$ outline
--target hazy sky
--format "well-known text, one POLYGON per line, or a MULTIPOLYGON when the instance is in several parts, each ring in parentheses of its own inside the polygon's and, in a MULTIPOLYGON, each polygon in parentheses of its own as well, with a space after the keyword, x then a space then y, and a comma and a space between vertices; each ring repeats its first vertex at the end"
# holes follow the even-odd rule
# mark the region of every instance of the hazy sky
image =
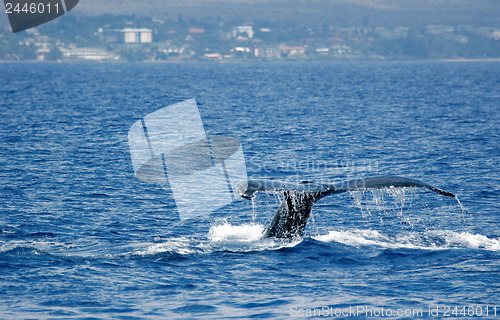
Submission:
POLYGON ((161 19, 174 19, 180 14, 186 17, 202 18, 207 16, 214 17, 223 17, 246 18, 250 20, 261 19, 282 21, 289 20, 294 23, 323 22, 342 25, 359 25, 363 23, 374 25, 381 23, 388 23, 398 25, 441 24, 450 24, 455 25, 466 24, 496 26, 500 27, 500 0, 181 0, 151 0, 147 1, 127 0, 81 0, 76 11, 82 14, 100 15, 105 13, 122 14, 133 14, 149 16, 161 19))
MULTIPOLYGON (((181 15, 186 18, 202 19, 207 18, 229 20, 246 20, 251 23, 261 21, 305 25, 326 24, 337 26, 400 26, 419 27, 432 24, 488 26, 500 29, 500 0, 181 0, 151 0, 147 1, 127 0, 80 0, 79 5, 68 14, 83 16, 109 14, 146 16, 163 20, 171 20, 176 19, 181 15)), ((0 17, 0 23, 3 28, 10 28, 6 14, 2 13, 0 17)))

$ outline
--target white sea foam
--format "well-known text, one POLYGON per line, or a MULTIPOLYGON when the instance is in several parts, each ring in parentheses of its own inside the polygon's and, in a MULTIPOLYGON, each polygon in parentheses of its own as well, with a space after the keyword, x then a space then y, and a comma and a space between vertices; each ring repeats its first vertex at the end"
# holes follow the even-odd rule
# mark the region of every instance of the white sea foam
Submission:
POLYGON ((250 224, 245 224, 238 226, 230 225, 232 224, 225 222, 227 223, 211 226, 209 233, 209 237, 211 241, 230 241, 253 242, 259 240, 262 236, 264 229, 262 225, 252 223, 250 224))
POLYGON ((6 242, 0 241, 0 253, 8 251, 17 248, 35 248, 34 252, 44 251, 45 252, 50 252, 57 251, 57 252, 66 250, 70 248, 70 246, 64 243, 59 241, 43 240, 29 240, 22 240, 4 241, 6 242))
POLYGON ((303 239, 277 239, 271 238, 265 239, 261 239, 264 229, 262 225, 252 223, 240 225, 233 225, 227 222, 222 223, 211 227, 208 235, 208 239, 202 240, 198 239, 178 238, 165 239, 162 243, 142 243, 134 245, 134 249, 131 255, 150 256, 167 253, 185 255, 202 254, 220 251, 241 252, 249 252, 275 250, 287 247, 293 247, 300 243, 303 239))
MULTIPOLYGON (((313 237, 316 241, 327 242, 335 242, 354 247, 370 246, 386 248, 398 248, 432 250, 440 250, 468 248, 495 251, 500 251, 500 238, 489 238, 483 235, 466 232, 456 232, 443 230, 420 232, 406 232, 390 236, 378 231, 369 229, 363 230, 331 231, 327 234, 313 237)), ((144 250, 138 250, 134 252, 135 255, 150 256, 165 253, 172 253, 186 255, 208 253, 216 251, 228 251, 241 252, 274 250, 286 247, 292 247, 300 243, 301 239, 290 240, 286 239, 261 239, 264 229, 262 225, 256 224, 233 225, 229 223, 211 226, 208 237, 208 241, 202 241, 185 238, 173 238, 161 243, 149 243, 144 250)))
POLYGON ((137 255, 148 256, 155 255, 163 253, 174 253, 184 255, 199 253, 203 252, 203 248, 192 243, 193 242, 186 238, 178 238, 174 239, 170 239, 166 241, 161 243, 157 243, 149 244, 145 250, 140 250, 133 253, 137 255))
POLYGON ((469 248, 477 248, 489 250, 494 251, 500 251, 500 238, 493 238, 491 239, 483 235, 477 234, 473 234, 466 232, 460 233, 450 233, 446 235, 446 240, 449 245, 462 245, 469 248))
POLYGON ((210 241, 208 245, 209 250, 216 251, 249 252, 275 250, 287 247, 293 247, 301 242, 301 239, 279 239, 273 238, 261 239, 265 228, 261 225, 253 223, 235 226, 225 222, 223 224, 212 226, 209 233, 209 237, 210 241))
POLYGON ((416 249, 439 250, 462 248, 468 248, 481 249, 493 251, 500 251, 500 238, 489 238, 483 235, 466 232, 456 232, 444 230, 432 231, 428 231, 420 233, 415 232, 403 233, 399 235, 389 236, 373 230, 351 230, 347 231, 330 231, 328 234, 314 237, 314 239, 324 242, 336 242, 351 246, 378 246, 388 248, 403 248, 416 249))

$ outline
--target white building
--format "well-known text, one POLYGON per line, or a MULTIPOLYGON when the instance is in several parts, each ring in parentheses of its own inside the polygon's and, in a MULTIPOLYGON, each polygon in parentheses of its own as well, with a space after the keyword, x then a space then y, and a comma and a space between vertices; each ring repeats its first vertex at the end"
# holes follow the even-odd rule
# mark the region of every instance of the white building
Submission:
POLYGON ((233 29, 233 37, 238 38, 238 37, 247 38, 253 38, 254 34, 253 27, 251 26, 237 26, 237 27, 233 29))
POLYGON ((125 43, 151 43, 152 41, 152 31, 151 29, 143 28, 126 28, 119 31, 123 33, 123 39, 125 43))

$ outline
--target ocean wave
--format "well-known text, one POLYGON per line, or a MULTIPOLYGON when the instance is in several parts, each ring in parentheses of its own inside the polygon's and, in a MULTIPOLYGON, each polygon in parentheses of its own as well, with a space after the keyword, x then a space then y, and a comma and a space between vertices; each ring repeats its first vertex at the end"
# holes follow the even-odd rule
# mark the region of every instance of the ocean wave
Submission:
POLYGON ((36 252, 47 252, 60 251, 68 247, 67 245, 59 241, 53 240, 50 241, 29 239, 30 240, 15 240, 0 242, 0 254, 6 254, 10 252, 20 252, 24 253, 33 251, 36 252))
POLYGON ((198 243, 193 242, 195 241, 182 237, 180 238, 169 239, 160 243, 145 244, 147 245, 146 249, 142 250, 135 251, 133 255, 146 257, 147 256, 154 256, 167 254, 182 255, 190 255, 204 253, 205 249, 198 243))
POLYGON ((302 242, 302 239, 274 239, 276 238, 261 239, 264 231, 264 226, 253 223, 238 225, 233 225, 227 222, 214 225, 210 228, 207 238, 184 238, 186 237, 164 239, 157 243, 149 243, 141 244, 147 248, 134 251, 132 255, 137 256, 149 257, 168 254, 173 255, 187 256, 198 254, 207 254, 215 252, 249 252, 270 251, 277 250, 288 247, 293 247, 302 242))
POLYGON ((500 251, 500 238, 489 238, 483 235, 466 232, 457 232, 445 230, 441 230, 420 232, 411 232, 394 235, 387 235, 374 230, 366 230, 330 231, 329 234, 312 237, 316 240, 324 242, 336 242, 351 246, 376 246, 386 248, 402 248, 413 249, 436 250, 458 249, 462 248, 479 249, 494 251, 500 251))

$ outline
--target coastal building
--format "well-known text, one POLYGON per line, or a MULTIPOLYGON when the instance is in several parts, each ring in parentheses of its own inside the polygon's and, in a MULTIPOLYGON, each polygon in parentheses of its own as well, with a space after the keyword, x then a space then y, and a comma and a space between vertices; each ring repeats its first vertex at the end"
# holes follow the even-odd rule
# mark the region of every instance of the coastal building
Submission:
POLYGON ((281 53, 281 56, 284 57, 288 57, 301 55, 305 55, 305 47, 303 46, 283 46, 279 48, 281 53))
POLYGON ((70 60, 92 60, 96 61, 109 60, 116 60, 120 59, 120 56, 116 54, 103 50, 95 48, 69 48, 71 49, 64 48, 60 48, 64 58, 70 60))
POLYGON ((196 27, 192 27, 189 29, 189 33, 192 34, 203 34, 205 33, 205 29, 196 27))
POLYGON ((238 26, 233 29, 233 37, 239 39, 248 39, 253 38, 254 34, 254 31, 252 26, 238 26))
POLYGON ((123 34, 123 42, 128 43, 151 43, 152 41, 152 30, 147 28, 126 28, 119 31, 123 34))

